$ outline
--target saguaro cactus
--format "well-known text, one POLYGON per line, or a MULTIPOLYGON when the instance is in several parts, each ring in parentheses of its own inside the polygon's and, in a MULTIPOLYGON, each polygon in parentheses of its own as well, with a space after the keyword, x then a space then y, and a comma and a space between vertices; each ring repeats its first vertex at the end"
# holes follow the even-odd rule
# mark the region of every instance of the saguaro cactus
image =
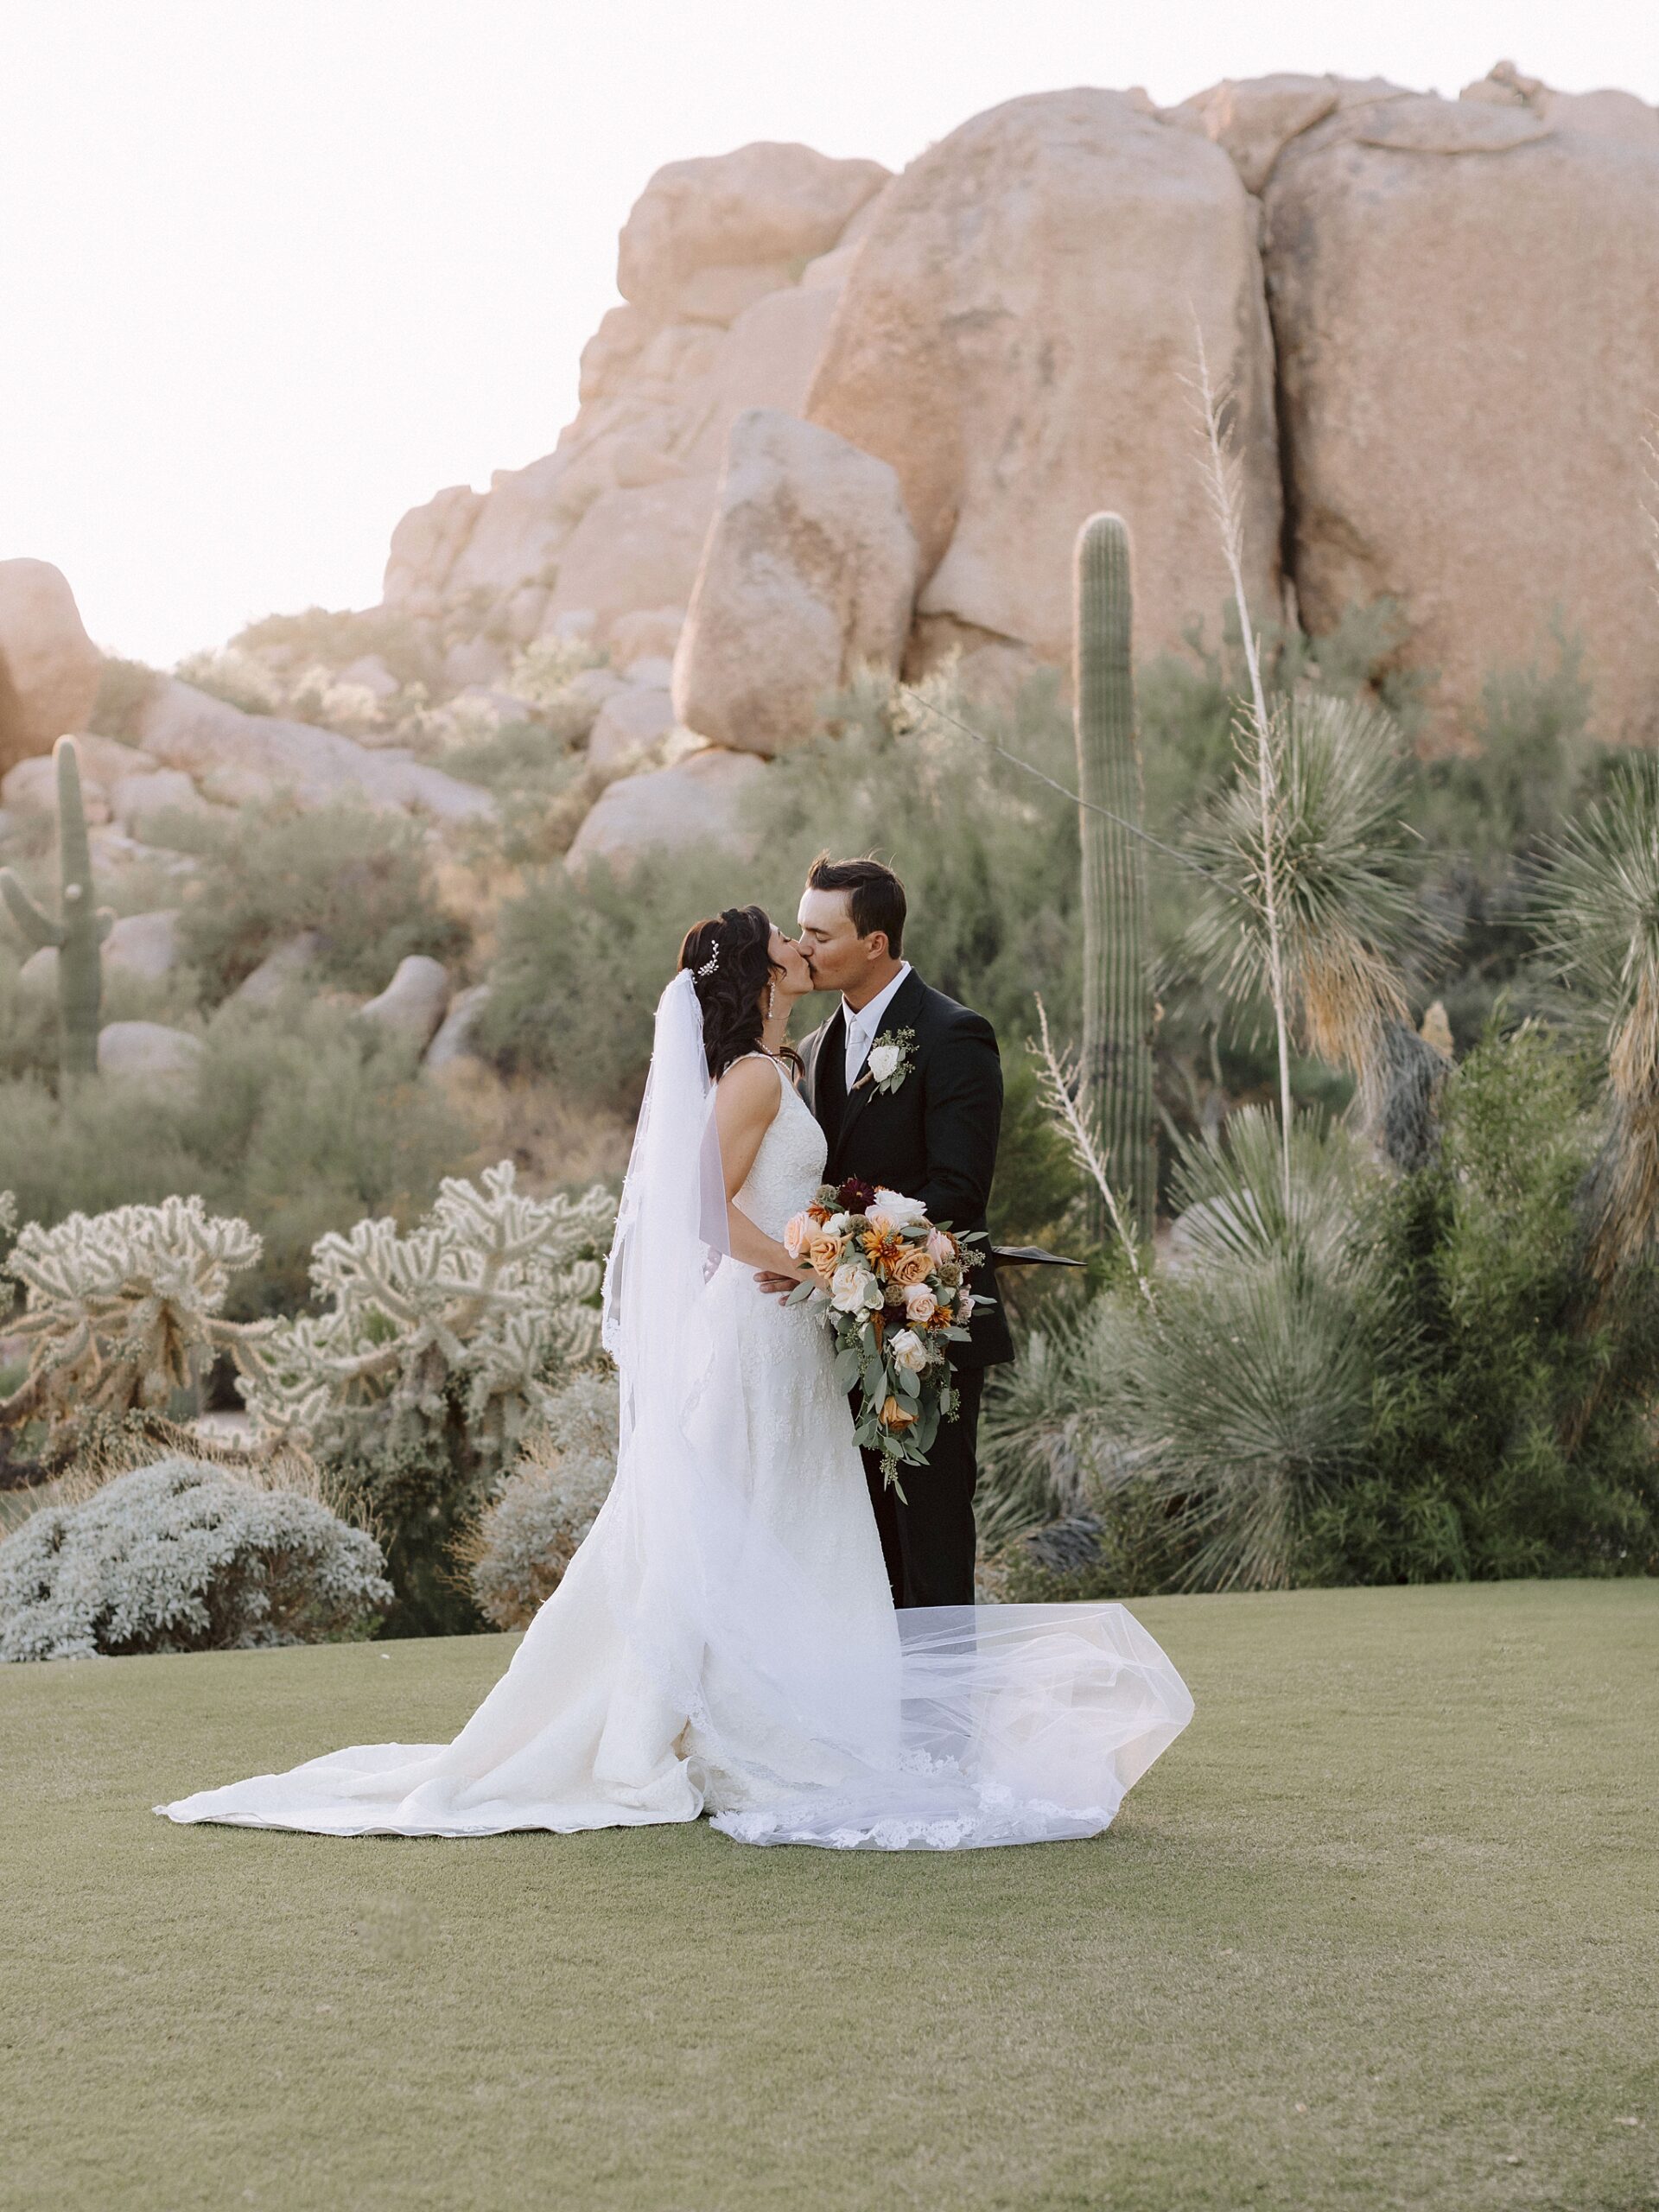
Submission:
POLYGON ((57 781, 61 918, 54 923, 32 899, 11 869, 0 869, 0 892, 19 929, 35 947, 53 946, 57 951, 60 1071, 67 1076, 96 1073, 101 997, 101 944, 116 919, 111 909, 93 907, 91 858, 74 739, 60 736, 54 747, 57 781))
POLYGON ((1151 1239, 1157 1203, 1152 1066, 1153 1000, 1147 966, 1148 920, 1145 844, 1129 826, 1142 821, 1143 795, 1134 699, 1130 540, 1122 518, 1101 512, 1086 521, 1077 537, 1074 563, 1074 701, 1080 798, 1084 963, 1081 1071, 1084 1111, 1103 1149, 1110 1180, 1132 1213, 1139 1236, 1151 1239))

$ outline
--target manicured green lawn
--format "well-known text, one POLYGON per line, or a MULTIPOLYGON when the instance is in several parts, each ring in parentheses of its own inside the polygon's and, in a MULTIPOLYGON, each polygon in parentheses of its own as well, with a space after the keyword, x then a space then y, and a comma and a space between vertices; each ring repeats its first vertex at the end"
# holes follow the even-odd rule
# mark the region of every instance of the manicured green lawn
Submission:
POLYGON ((1623 1582, 1148 1600, 1135 1607, 1188 1678, 1198 1717, 1099 1842, 941 1857, 746 1849, 696 1827, 467 1841, 328 1839, 164 1824, 151 1802, 350 1742, 449 1735, 505 1663, 507 1637, 0 1669, 6 1967, 0 2005, 0 2205, 303 2211, 845 2212, 895 2206, 1195 2212, 1197 2208, 1536 2207, 1605 2212, 1659 2205, 1655 1785, 1659 1732, 1659 1587, 1623 1582))

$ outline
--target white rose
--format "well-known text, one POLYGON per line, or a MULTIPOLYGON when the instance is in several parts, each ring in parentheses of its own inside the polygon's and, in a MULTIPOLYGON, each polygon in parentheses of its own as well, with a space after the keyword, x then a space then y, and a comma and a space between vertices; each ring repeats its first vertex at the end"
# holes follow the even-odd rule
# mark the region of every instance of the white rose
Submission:
POLYGON ((868 1055, 868 1067, 876 1082, 885 1082, 893 1076, 901 1064, 903 1054, 899 1046, 890 1044, 875 1046, 868 1055))
POLYGON ((852 1263, 844 1263, 835 1270, 830 1287, 830 1305, 836 1311, 849 1313, 859 1312, 865 1304, 864 1285, 872 1280, 866 1268, 852 1263))
POLYGON ((893 1365, 918 1376, 929 1363, 930 1357, 927 1348, 912 1330, 906 1329, 889 1339, 888 1351, 893 1365))
POLYGON ((902 1231, 925 1219, 925 1208, 915 1199, 888 1189, 880 1188, 868 1213, 873 1222, 880 1217, 883 1225, 902 1231))
POLYGON ((791 1259, 799 1260, 816 1226, 805 1212, 793 1216, 785 1225, 782 1242, 791 1259))
POLYGON ((910 1287, 905 1294, 905 1308, 908 1320, 914 1324, 924 1324, 930 1320, 938 1310, 938 1301, 932 1290, 925 1284, 910 1287))
POLYGON ((853 1217, 847 1212, 836 1212, 823 1224, 823 1233, 833 1236, 841 1237, 845 1236, 851 1225, 853 1217))

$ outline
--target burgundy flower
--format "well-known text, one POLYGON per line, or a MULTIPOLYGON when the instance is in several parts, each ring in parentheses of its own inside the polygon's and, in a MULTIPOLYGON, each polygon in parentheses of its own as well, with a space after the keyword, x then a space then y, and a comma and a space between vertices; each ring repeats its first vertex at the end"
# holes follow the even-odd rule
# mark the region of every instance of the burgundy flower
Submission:
POLYGON ((876 1191, 874 1186, 857 1178, 850 1178, 840 1185, 836 1193, 838 1204, 844 1211, 855 1214, 863 1214, 875 1200, 876 1191))

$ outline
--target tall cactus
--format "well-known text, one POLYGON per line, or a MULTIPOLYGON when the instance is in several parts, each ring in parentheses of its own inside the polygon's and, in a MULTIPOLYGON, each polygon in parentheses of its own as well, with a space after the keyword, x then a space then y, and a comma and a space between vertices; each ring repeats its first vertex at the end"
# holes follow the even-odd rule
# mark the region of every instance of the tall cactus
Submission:
POLYGON ((1123 519, 1101 512, 1084 523, 1077 539, 1074 565, 1074 701, 1079 781, 1084 958, 1082 1075, 1084 1108, 1091 1128, 1103 1146, 1110 1181, 1130 1209, 1140 1237, 1150 1240, 1155 1216, 1156 1176, 1151 1042, 1154 1014, 1147 956, 1149 929, 1145 845, 1127 824, 1142 821, 1143 795, 1134 696, 1130 541, 1123 519))
POLYGON ((60 1018, 60 1068, 65 1077, 96 1073, 101 997, 101 944, 116 919, 111 909, 93 907, 91 856, 74 740, 67 735, 59 737, 54 749, 57 782, 61 918, 54 922, 35 903, 10 868, 0 869, 0 892, 19 929, 35 947, 55 947, 60 1018))

